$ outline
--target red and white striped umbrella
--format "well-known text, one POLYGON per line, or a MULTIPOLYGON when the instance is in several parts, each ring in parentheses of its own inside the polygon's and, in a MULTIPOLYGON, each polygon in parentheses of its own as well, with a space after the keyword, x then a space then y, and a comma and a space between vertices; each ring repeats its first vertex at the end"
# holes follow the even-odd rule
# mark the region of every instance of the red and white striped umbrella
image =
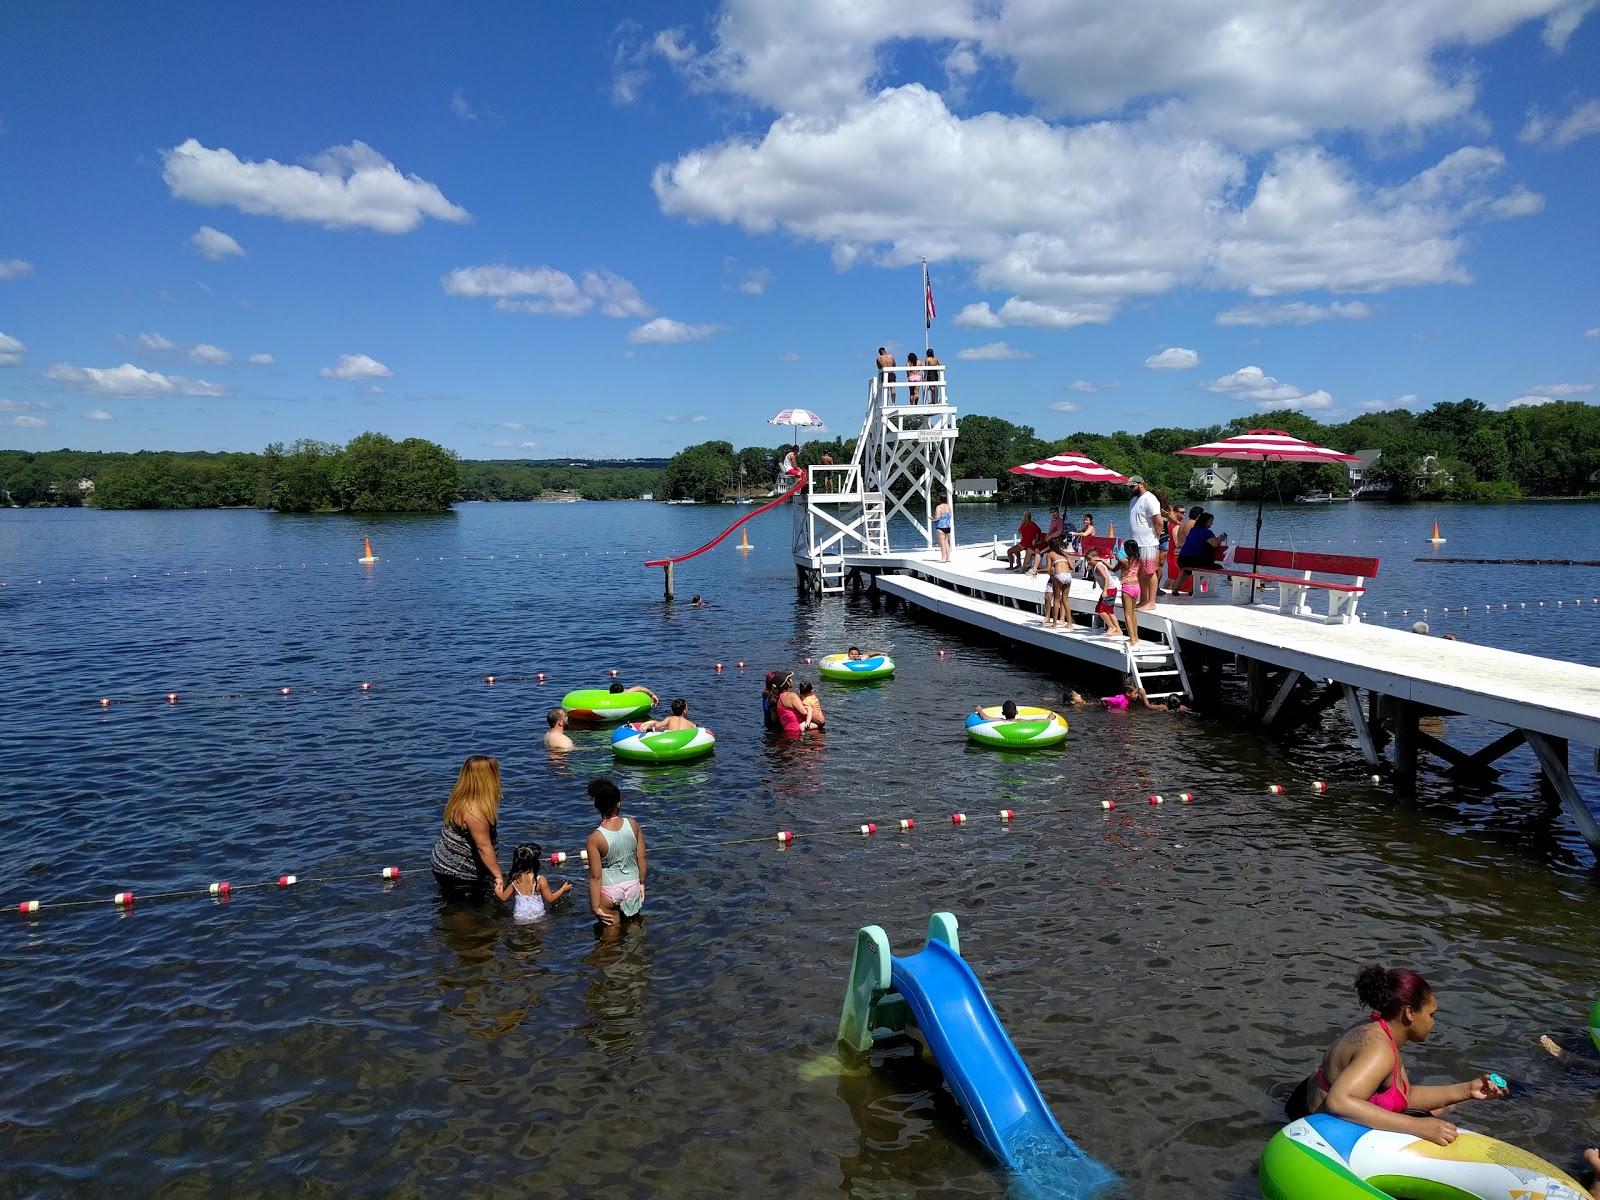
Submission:
POLYGON ((812 427, 823 428, 824 424, 821 418, 809 410, 801 408, 790 408, 781 411, 767 422, 771 424, 798 427, 812 427))
POLYGON ((1177 450, 1176 454, 1235 460, 1341 463, 1360 462, 1358 456, 1339 452, 1294 437, 1282 430, 1255 429, 1243 434, 1198 446, 1177 450))
POLYGON ((1046 459, 1009 468, 1009 473, 1044 478, 1100 483, 1123 484, 1127 482, 1127 478, 1083 455, 1069 450, 1046 459))

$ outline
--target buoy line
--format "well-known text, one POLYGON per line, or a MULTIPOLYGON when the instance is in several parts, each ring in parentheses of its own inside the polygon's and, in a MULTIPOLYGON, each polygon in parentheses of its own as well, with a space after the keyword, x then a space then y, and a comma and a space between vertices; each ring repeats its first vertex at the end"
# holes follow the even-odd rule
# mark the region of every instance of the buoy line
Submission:
MULTIPOLYGON (((431 873, 428 860, 354 871, 325 874, 282 873, 270 879, 241 882, 218 880, 195 886, 153 892, 117 891, 109 897, 69 896, 50 900, 28 899, 7 906, 18 914, 31 917, 54 911, 79 911, 108 906, 125 915, 141 903, 202 897, 221 904, 245 892, 357 881, 378 881, 390 889, 410 875, 431 873)), ((909 834, 940 826, 958 830, 973 824, 979 814, 957 811, 935 818, 910 816, 864 821, 845 828, 825 819, 794 818, 791 824, 802 828, 783 827, 757 836, 687 841, 665 841, 647 844, 650 855, 688 850, 696 853, 706 848, 766 845, 787 851, 800 841, 835 840, 860 843, 874 840, 878 834, 909 834)), ((1017 828, 1029 816, 1057 816, 1083 812, 1082 807, 1057 805, 1020 810, 1008 807, 994 811, 994 823, 1005 829, 1017 828)), ((589 862, 586 848, 575 852, 557 850, 546 853, 542 864, 550 871, 575 870, 589 862)), ((1157 808, 1168 804, 1168 797, 1153 793, 1123 802, 1134 807, 1157 808)), ((1305 787, 1309 795, 1325 794, 1328 786, 1324 780, 1311 780, 1305 787)), ((1184 806, 1195 802, 1195 795, 1188 791, 1172 793, 1171 799, 1184 806)), ((1117 800, 1101 799, 1097 806, 1104 815, 1119 811, 1117 800)), ((1267 796, 1287 795, 1286 787, 1276 783, 1266 786, 1267 796)))

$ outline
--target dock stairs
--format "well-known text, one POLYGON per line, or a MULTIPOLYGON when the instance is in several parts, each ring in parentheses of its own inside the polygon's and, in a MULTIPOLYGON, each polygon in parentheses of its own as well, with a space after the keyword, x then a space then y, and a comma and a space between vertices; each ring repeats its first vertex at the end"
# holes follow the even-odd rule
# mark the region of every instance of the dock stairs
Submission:
POLYGON ((1155 702, 1177 694, 1181 699, 1192 695, 1178 640, 1169 633, 1167 643, 1158 643, 1142 639, 1136 651, 1129 651, 1129 673, 1136 687, 1142 689, 1149 700, 1155 702))

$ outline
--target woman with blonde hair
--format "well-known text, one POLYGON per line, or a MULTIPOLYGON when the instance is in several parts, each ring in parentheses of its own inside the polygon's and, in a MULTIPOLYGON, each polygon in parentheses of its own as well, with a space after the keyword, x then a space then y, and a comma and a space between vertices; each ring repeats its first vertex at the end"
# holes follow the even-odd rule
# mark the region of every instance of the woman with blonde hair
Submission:
POLYGON ((474 755, 464 761, 444 809, 442 829, 431 853, 430 864, 444 898, 480 902, 488 897, 492 889, 502 889, 505 880, 497 855, 497 822, 501 791, 499 760, 490 756, 474 755))

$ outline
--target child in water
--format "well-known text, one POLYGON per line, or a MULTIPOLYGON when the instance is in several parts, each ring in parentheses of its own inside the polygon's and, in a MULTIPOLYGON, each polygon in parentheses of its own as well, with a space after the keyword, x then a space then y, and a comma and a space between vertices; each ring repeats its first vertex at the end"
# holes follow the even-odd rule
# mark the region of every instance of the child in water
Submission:
POLYGON ((519 844, 514 851, 509 877, 495 889, 499 900, 514 900, 513 919, 518 923, 530 923, 542 919, 546 914, 546 906, 564 897, 571 889, 572 884, 564 882, 559 888, 552 891, 545 877, 538 872, 542 853, 539 844, 519 844))
POLYGON ((671 702, 669 716, 658 720, 644 722, 639 725, 641 732, 686 730, 698 728, 696 723, 687 718, 687 701, 680 697, 671 702))
POLYGON ((824 729, 826 725, 826 717, 821 705, 820 698, 815 694, 814 685, 808 681, 802 681, 797 688, 797 693, 807 713, 806 719, 802 724, 802 731, 810 729, 824 729))

